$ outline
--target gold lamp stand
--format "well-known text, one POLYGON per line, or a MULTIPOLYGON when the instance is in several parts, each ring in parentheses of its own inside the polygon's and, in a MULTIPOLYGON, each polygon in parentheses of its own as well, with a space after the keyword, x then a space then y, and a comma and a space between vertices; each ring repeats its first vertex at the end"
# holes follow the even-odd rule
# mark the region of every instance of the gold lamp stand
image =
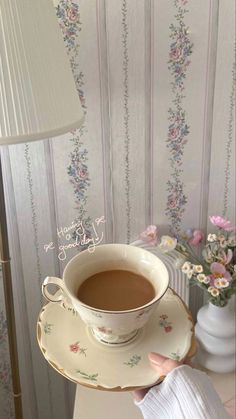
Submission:
POLYGON ((3 178, 2 174, 1 153, 0 154, 0 261, 2 268, 4 292, 8 335, 10 359, 11 366, 12 380, 15 414, 16 419, 23 419, 21 391, 17 346, 16 331, 14 307, 13 294, 10 260, 7 227, 6 212, 4 196, 3 178))

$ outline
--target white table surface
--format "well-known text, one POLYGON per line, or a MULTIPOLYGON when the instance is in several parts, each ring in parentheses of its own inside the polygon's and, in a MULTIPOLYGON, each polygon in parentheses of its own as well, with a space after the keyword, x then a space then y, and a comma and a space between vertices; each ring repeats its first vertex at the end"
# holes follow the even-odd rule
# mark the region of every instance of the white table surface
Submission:
MULTIPOLYGON (((93 390, 79 385, 77 387, 75 401, 73 419, 142 419, 142 416, 138 408, 134 405, 132 397, 130 393, 124 392, 117 393, 93 390)), ((206 371, 212 379, 214 387, 219 394, 223 403, 235 397, 236 388, 235 387, 235 373, 223 374, 218 374, 206 371)))

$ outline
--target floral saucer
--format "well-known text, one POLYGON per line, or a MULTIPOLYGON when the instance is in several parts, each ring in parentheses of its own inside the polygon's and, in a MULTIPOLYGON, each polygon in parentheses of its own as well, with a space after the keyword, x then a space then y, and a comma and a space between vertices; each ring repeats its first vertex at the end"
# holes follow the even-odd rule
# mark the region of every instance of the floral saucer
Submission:
POLYGON ((148 359, 148 352, 156 352, 176 360, 183 360, 194 349, 194 335, 192 318, 187 308, 181 299, 173 290, 169 288, 146 327, 140 332, 134 341, 124 346, 111 348, 100 343, 94 338, 89 329, 73 311, 63 307, 58 303, 49 303, 43 307, 40 313, 37 325, 37 339, 42 352, 49 364, 65 377, 76 383, 102 390, 121 391, 129 391, 135 388, 150 386, 160 381, 160 377, 150 366, 148 359))

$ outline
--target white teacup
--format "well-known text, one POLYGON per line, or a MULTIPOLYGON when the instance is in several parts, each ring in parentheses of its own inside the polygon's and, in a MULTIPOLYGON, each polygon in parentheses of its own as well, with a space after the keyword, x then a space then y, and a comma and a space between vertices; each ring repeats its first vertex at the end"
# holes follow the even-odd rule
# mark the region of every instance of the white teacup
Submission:
POLYGON ((169 282, 169 277, 167 269, 160 259, 146 250, 131 245, 117 244, 104 244, 96 247, 95 251, 91 253, 87 250, 83 251, 71 259, 64 270, 63 279, 52 277, 45 278, 42 287, 42 293, 49 301, 58 302, 62 302, 66 305, 70 304, 79 314, 84 322, 91 330, 96 339, 100 342, 111 345, 120 344, 124 344, 134 339, 138 332, 147 322, 159 303, 168 288, 169 282), (128 310, 120 311, 104 310, 88 306, 79 300, 77 296, 77 292, 80 285, 88 278, 97 273, 109 270, 124 270, 132 272, 142 276, 151 282, 155 291, 155 297, 145 305, 128 310), (49 292, 48 285, 57 285, 62 291, 54 295, 49 292))

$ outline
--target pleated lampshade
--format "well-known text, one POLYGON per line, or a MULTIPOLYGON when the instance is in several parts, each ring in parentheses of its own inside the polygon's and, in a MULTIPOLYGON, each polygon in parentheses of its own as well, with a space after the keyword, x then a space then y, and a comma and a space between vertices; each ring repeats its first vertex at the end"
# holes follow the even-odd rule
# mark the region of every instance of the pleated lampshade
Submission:
POLYGON ((60 135, 80 126, 83 120, 83 112, 76 88, 62 36, 53 5, 52 0, 0 0, 0 144, 10 144, 25 141, 31 141, 60 135))

